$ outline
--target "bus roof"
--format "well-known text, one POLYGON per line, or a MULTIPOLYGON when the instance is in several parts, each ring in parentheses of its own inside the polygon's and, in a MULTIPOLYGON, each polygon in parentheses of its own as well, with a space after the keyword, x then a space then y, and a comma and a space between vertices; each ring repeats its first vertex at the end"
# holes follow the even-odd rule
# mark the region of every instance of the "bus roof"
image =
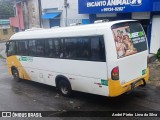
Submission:
POLYGON ((21 32, 19 32, 13 35, 10 39, 11 40, 25 40, 29 39, 48 38, 60 37, 64 37, 62 34, 62 33, 66 33, 65 37, 66 37, 73 36, 72 33, 78 31, 76 32, 81 31, 88 29, 86 30, 90 31, 88 30, 94 30, 92 29, 96 30, 98 28, 106 28, 110 29, 112 25, 116 24, 117 23, 125 22, 136 21, 134 20, 119 20, 121 21, 117 21, 107 22, 99 23, 83 25, 72 26, 64 27, 58 27, 47 29, 42 29, 28 30, 21 32))

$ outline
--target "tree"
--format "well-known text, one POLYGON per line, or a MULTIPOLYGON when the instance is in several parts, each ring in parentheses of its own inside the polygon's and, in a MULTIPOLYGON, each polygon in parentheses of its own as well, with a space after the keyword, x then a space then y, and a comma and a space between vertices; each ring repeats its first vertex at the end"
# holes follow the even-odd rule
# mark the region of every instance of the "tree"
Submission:
POLYGON ((13 6, 11 0, 0 0, 0 19, 8 19, 13 16, 14 16, 14 11, 13 6))

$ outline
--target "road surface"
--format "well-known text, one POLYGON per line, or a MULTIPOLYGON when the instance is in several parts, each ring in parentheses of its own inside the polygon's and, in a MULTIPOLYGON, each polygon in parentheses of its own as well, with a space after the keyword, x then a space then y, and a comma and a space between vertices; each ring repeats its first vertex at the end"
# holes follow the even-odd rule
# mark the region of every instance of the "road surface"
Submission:
MULTIPOLYGON (((59 111, 59 113, 63 113, 69 111, 160 111, 160 86, 156 86, 149 84, 146 87, 138 88, 131 94, 125 94, 121 96, 115 98, 111 98, 100 96, 83 93, 78 92, 74 92, 74 93, 73 97, 69 98, 63 97, 61 95, 57 94, 57 90, 53 87, 47 85, 36 83, 31 81, 27 81, 17 82, 13 80, 12 76, 8 75, 7 70, 6 62, 5 59, 0 59, 0 111, 59 111)), ((87 117, 89 118, 85 118, 88 120, 92 119, 91 117, 87 117)), ((57 119, 68 119, 66 118, 54 118, 57 119)), ((127 120, 130 118, 123 118, 123 120, 127 120)), ((145 118, 149 120, 152 118, 145 118)), ((157 120, 159 119, 157 118, 153 118, 157 120)), ((78 119, 80 118, 75 118, 78 119)), ((120 119, 122 118, 117 118, 120 119)))

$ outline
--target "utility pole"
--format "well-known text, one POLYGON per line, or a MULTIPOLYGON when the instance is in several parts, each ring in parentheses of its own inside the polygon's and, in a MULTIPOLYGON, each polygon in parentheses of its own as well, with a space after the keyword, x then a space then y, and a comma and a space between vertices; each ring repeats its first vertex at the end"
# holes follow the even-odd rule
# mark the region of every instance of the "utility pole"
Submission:
POLYGON ((41 21, 42 17, 41 19, 42 13, 42 11, 41 0, 38 0, 38 4, 39 14, 39 24, 41 29, 42 25, 42 19, 41 21))
POLYGON ((67 9, 69 5, 68 0, 64 0, 64 6, 66 10, 64 11, 66 11, 66 15, 65 26, 67 26, 67 23, 68 19, 67 21, 68 17, 67 19, 68 14, 67 16, 68 12, 67 9))
POLYGON ((18 9, 17 14, 18 12, 18 18, 19 30, 18 32, 22 31, 21 30, 21 22, 20 15, 20 11, 18 9))

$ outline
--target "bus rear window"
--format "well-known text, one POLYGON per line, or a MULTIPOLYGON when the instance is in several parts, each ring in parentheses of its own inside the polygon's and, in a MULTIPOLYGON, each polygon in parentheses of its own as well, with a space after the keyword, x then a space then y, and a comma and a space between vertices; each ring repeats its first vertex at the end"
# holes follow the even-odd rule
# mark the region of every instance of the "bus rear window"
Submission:
POLYGON ((141 24, 136 22, 126 22, 128 23, 124 22, 126 23, 119 23, 112 26, 113 35, 114 35, 115 44, 117 52, 117 57, 118 59, 121 58, 131 55, 147 50, 147 46, 145 33, 143 29, 142 28, 141 24))

